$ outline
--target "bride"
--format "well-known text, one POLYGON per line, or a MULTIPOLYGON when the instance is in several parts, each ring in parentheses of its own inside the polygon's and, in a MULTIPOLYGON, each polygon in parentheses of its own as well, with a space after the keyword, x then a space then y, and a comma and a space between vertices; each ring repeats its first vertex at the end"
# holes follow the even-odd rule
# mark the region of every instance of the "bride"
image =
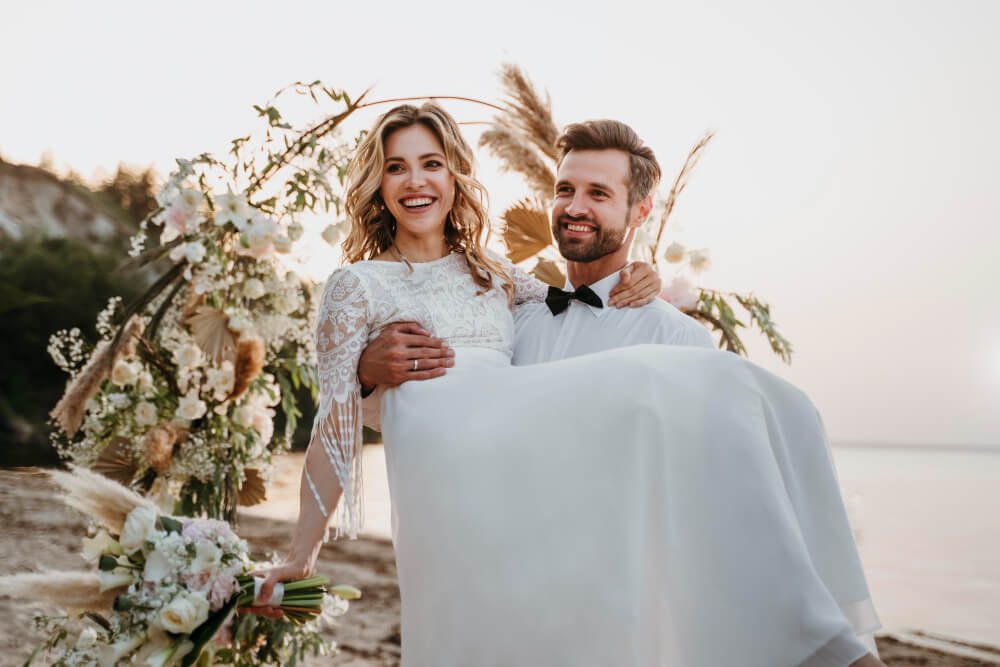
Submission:
POLYGON ((455 349, 455 366, 445 377, 391 388, 381 396, 381 429, 384 437, 402 612, 402 663, 409 666, 552 665, 711 666, 880 665, 855 635, 874 614, 814 408, 800 392, 732 354, 694 348, 642 345, 533 366, 512 367, 513 306, 545 298, 547 287, 514 266, 484 251, 479 240, 486 224, 481 185, 472 176, 472 153, 451 117, 435 105, 396 107, 378 120, 353 160, 346 204, 352 227, 344 248, 348 264, 329 276, 316 324, 321 399, 304 465, 298 526, 286 561, 268 572, 258 599, 269 601, 278 582, 310 574, 332 519, 336 535, 356 536, 361 523, 361 394, 356 368, 363 348, 386 324, 414 320, 455 349))

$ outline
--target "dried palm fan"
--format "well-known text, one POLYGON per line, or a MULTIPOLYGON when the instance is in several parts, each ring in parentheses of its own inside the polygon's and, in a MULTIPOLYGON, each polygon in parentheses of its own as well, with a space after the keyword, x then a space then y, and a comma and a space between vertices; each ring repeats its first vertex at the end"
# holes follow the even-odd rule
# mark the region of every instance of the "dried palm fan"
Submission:
POLYGON ((238 342, 234 366, 234 384, 232 390, 225 400, 230 401, 242 396, 255 378, 259 376, 265 365, 265 345, 262 338, 254 336, 242 339, 238 342))
POLYGON ((71 465, 69 472, 58 470, 50 471, 49 476, 64 492, 62 499, 67 505, 98 521, 112 534, 120 536, 127 514, 139 506, 153 507, 151 502, 130 489, 101 475, 81 467, 71 465))
POLYGON ((118 359, 130 356, 134 350, 135 340, 141 330, 141 320, 134 315, 124 324, 122 333, 110 341, 101 341, 95 348, 86 365, 68 383, 64 394, 50 414, 68 436, 72 437, 79 429, 83 420, 87 403, 97 392, 118 359))
POLYGON ((501 161, 501 171, 520 173, 536 196, 546 202, 551 200, 554 188, 555 178, 552 168, 545 159, 523 134, 504 125, 494 124, 491 128, 481 133, 478 146, 486 148, 501 161))
POLYGON ((98 612, 111 610, 114 600, 121 591, 117 588, 101 592, 101 579, 96 572, 50 572, 22 573, 0 577, 0 595, 39 602, 65 608, 98 612))
POLYGON ((184 323, 190 327, 193 338, 198 346, 213 363, 218 364, 223 360, 232 357, 236 350, 236 337, 228 327, 229 318, 222 310, 205 305, 195 307, 193 313, 184 319, 184 323))
POLYGON ((186 436, 186 430, 168 422, 164 422, 149 430, 143 438, 143 446, 146 463, 158 473, 166 472, 169 468, 172 461, 173 452, 176 444, 186 436))
POLYGON ((529 199, 523 199, 507 209, 501 216, 504 222, 503 239, 507 248, 507 255, 511 262, 518 263, 537 254, 553 243, 549 217, 542 205, 529 199))
POLYGON ((559 266, 555 261, 540 257, 531 272, 535 277, 549 285, 561 288, 565 287, 566 279, 559 266))
POLYGON ((126 438, 119 436, 112 439, 110 443, 102 450, 95 463, 91 466, 91 470, 111 479, 126 485, 131 484, 138 469, 133 453, 126 438))
POLYGON ((238 493, 238 501, 241 506, 252 506, 260 503, 266 500, 266 489, 263 477, 258 469, 252 468, 244 469, 245 479, 238 493))

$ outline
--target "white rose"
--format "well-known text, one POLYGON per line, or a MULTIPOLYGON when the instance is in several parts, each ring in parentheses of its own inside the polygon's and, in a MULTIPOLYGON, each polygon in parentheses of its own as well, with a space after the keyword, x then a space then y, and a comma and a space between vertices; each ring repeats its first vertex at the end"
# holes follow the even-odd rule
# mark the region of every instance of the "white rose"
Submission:
POLYGON ((182 419, 191 420, 198 419, 205 415, 207 408, 206 403, 198 397, 197 389, 192 389, 190 392, 180 398, 178 407, 175 414, 182 419))
POLYGON ((161 610, 159 618, 160 625, 169 632, 184 634, 189 634, 207 620, 210 608, 209 603, 205 595, 199 592, 181 592, 167 605, 161 610))
POLYGON ((190 263, 195 264, 200 262, 204 259, 206 252, 205 246, 200 241, 197 241, 186 244, 184 247, 184 258, 190 263))
POLYGON ((199 542, 196 547, 196 556, 191 566, 194 573, 199 574, 207 572, 211 572, 220 566, 223 553, 220 548, 211 542, 199 542))
POLYGON ((266 291, 263 282, 255 278, 250 278, 243 284, 243 292, 246 297, 252 299, 257 299, 265 295, 266 291))
POLYGON ((155 535, 157 531, 156 527, 157 511, 151 506, 142 505, 130 511, 126 518, 120 539, 121 545, 127 554, 132 554, 141 548, 145 542, 155 535))
POLYGON ((201 364, 203 354, 200 348, 196 345, 192 343, 188 343, 175 350, 174 355, 174 360, 177 365, 182 368, 193 368, 201 364))
POLYGON ((698 298, 698 290, 688 281, 682 277, 676 277, 663 291, 660 296, 680 310, 688 310, 692 308, 697 304, 698 298))
POLYGON ((120 388, 135 383, 139 376, 139 370, 134 363, 123 360, 118 360, 112 370, 111 375, 111 381, 120 388))
POLYGON ((232 223, 237 229, 242 231, 246 226, 249 219, 253 215, 253 210, 247 201, 243 196, 230 192, 223 195, 216 195, 215 200, 216 210, 215 225, 222 226, 228 223, 232 223))
POLYGON ((690 252, 689 263, 692 270, 696 273, 698 273, 709 268, 711 264, 708 252, 707 250, 698 250, 690 252))
POLYGON ((245 428, 250 428, 253 424, 255 409, 253 405, 243 404, 236 409, 233 413, 233 421, 237 424, 245 428))
POLYGON ((85 560, 90 563, 96 563, 99 559, 101 555, 107 552, 117 556, 123 553, 121 545, 110 536, 106 531, 102 529, 93 538, 83 538, 82 543, 82 555, 85 560))
POLYGON ((102 647, 99 659, 99 663, 101 667, 114 667, 119 664, 120 660, 131 653, 145 641, 145 634, 138 634, 119 639, 115 644, 102 647))
POLYGON ((131 571, 123 568, 116 568, 110 571, 99 571, 98 574, 100 582, 100 592, 104 592, 110 590, 122 587, 129 586, 133 580, 133 575, 131 571))
POLYGON ((135 411, 137 424, 145 426, 150 426, 156 423, 158 417, 156 408, 153 403, 146 401, 142 401, 136 405, 135 411))
POLYGON ((148 555, 144 566, 143 575, 143 579, 148 582, 158 583, 171 574, 172 570, 169 560, 159 549, 155 549, 148 555))
POLYGON ((284 254, 290 253, 292 248, 292 242, 289 238, 282 236, 277 236, 273 242, 276 252, 284 254))
POLYGON ((147 369, 143 369, 139 375, 136 385, 139 390, 146 393, 154 388, 154 381, 151 373, 147 369))
POLYGON ((257 431, 260 436, 261 442, 265 445, 269 443, 273 436, 274 427, 271 415, 274 411, 269 410, 258 410, 254 415, 252 419, 253 428, 257 431))
POLYGON ((231 361, 225 360, 220 368, 210 368, 206 369, 208 389, 214 392, 216 400, 223 400, 233 388, 234 384, 234 368, 231 361))
POLYGON ((344 237, 342 227, 330 224, 321 233, 322 238, 329 244, 333 245, 339 242, 344 237))
POLYGON ((673 263, 677 263, 683 260, 686 251, 685 250, 684 246, 677 242, 673 242, 665 249, 664 259, 669 262, 673 263))
POLYGON ((75 646, 78 649, 85 650, 97 647, 98 637, 96 630, 92 627, 87 626, 81 632, 75 646))

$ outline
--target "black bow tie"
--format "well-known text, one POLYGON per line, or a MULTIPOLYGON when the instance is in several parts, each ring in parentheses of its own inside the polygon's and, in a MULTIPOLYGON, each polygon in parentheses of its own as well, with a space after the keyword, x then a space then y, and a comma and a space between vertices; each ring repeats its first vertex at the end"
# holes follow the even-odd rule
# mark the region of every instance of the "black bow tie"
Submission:
POLYGON ((545 302, 553 315, 557 315, 567 309, 571 300, 575 298, 584 303, 597 308, 603 308, 603 303, 600 297, 587 285, 582 285, 573 292, 566 291, 550 286, 548 292, 545 302))

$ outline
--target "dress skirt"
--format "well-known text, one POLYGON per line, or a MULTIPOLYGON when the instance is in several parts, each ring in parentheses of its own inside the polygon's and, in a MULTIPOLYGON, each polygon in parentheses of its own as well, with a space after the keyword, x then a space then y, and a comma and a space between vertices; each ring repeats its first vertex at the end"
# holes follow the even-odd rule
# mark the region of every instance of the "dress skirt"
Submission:
POLYGON ((457 348, 455 367, 440 379, 403 384, 382 394, 381 417, 392 506, 392 526, 402 604, 402 663, 404 667, 570 666, 781 667, 822 663, 814 658, 833 641, 878 628, 819 415, 807 397, 795 387, 734 354, 689 347, 641 345, 532 366, 512 367, 504 353, 483 348, 457 348))

